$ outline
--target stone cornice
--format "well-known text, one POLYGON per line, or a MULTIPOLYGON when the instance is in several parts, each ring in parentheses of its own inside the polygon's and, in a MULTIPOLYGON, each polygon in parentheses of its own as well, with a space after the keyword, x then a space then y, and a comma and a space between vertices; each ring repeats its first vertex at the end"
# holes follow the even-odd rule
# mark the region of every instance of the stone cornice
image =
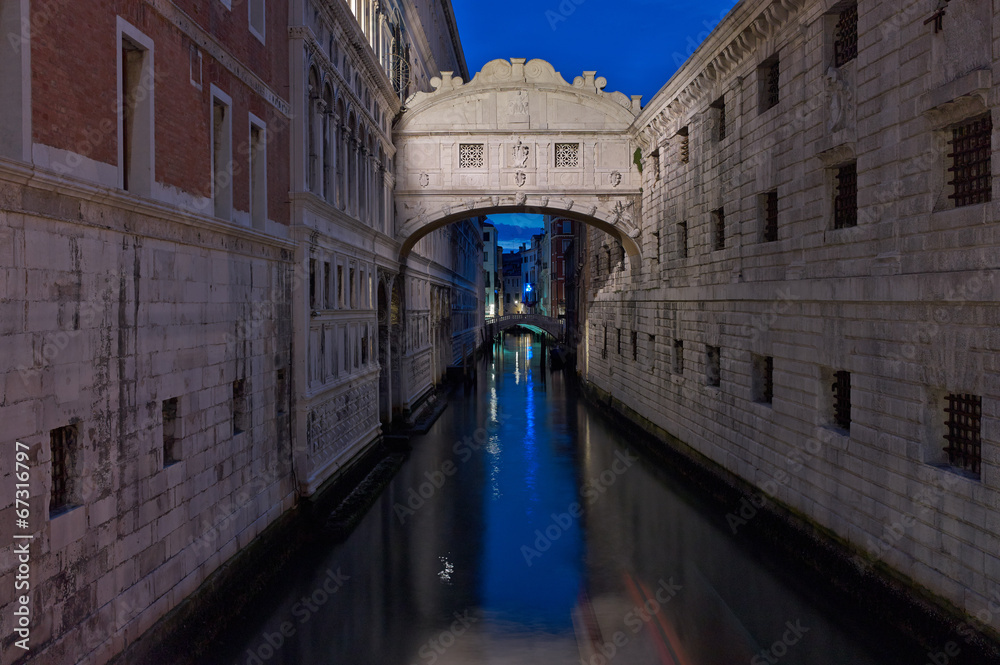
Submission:
POLYGON ((662 136, 669 125, 691 111, 713 88, 719 82, 736 71, 759 45, 774 36, 805 4, 807 0, 743 0, 725 17, 704 42, 654 97, 638 117, 633 126, 635 132, 645 134, 645 142, 654 143, 654 135, 662 136))

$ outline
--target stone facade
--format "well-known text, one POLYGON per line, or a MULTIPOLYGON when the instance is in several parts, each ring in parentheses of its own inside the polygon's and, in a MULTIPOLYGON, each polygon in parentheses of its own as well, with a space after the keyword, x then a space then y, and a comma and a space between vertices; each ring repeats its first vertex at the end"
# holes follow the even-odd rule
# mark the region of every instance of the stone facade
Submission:
POLYGON ((0 663, 103 663, 122 652, 307 495, 314 493, 378 439, 384 423, 417 407, 450 365, 472 352, 482 325, 481 237, 477 219, 426 235, 404 261, 394 230, 392 122, 404 98, 427 84, 425 71, 465 69, 449 3, 227 0, 51 2, 3 1, 0 8, 0 407, 6 461, 1 466, 0 633, 0 663), (30 462, 29 527, 16 532, 30 536, 30 652, 17 648, 15 584, 15 441, 25 444, 30 462), (80 57, 65 57, 71 43, 80 57))
MULTIPOLYGON (((621 249, 612 237, 591 231, 587 253, 590 300, 580 366, 583 377, 633 413, 674 435, 698 453, 759 488, 763 495, 835 534, 857 552, 859 567, 883 563, 976 619, 976 626, 1000 629, 1000 616, 989 603, 1000 587, 1000 475, 996 329, 998 322, 996 178, 987 175, 984 193, 955 199, 953 140, 992 112, 996 11, 989 3, 950 3, 937 31, 932 20, 933 4, 783 0, 740 2, 640 115, 632 129, 643 142, 641 269, 620 262, 621 249), (976 468, 945 452, 949 396, 981 402, 981 465, 976 468), (852 54, 851 13, 856 9, 856 55, 852 54), (849 185, 856 167, 856 194, 849 185)), ((991 156, 1000 144, 987 121, 980 155, 991 156)), ((733 529, 754 527, 729 519, 733 529)))

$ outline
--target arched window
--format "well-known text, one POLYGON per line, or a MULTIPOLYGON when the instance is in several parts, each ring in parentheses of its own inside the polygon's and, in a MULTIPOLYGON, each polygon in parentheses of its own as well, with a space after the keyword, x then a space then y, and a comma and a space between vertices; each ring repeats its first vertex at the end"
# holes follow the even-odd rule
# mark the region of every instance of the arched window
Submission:
POLYGON ((342 210, 346 209, 346 198, 345 194, 347 174, 347 143, 346 120, 344 105, 342 100, 338 100, 336 108, 336 176, 336 196, 337 206, 342 210))
POLYGON ((309 190, 318 191, 318 176, 320 153, 320 131, 319 124, 321 115, 319 111, 321 102, 319 78, 316 68, 310 68, 308 79, 307 96, 307 103, 306 107, 309 111, 307 121, 307 144, 306 185, 309 190))
POLYGON ((377 226, 383 232, 388 233, 385 214, 386 206, 386 196, 385 171, 386 167, 385 154, 382 149, 381 145, 379 145, 376 171, 375 175, 376 179, 377 213, 377 226))
POLYGON ((322 144, 323 166, 323 183, 322 192, 325 199, 329 202, 334 203, 334 186, 333 181, 335 170, 334 162, 335 154, 332 126, 334 122, 333 111, 333 94, 330 85, 325 85, 323 99, 322 144))
POLYGON ((348 130, 350 134, 348 138, 348 163, 347 167, 348 177, 348 206, 347 211, 353 215, 357 215, 358 207, 358 183, 359 177, 358 162, 358 158, 360 147, 360 142, 357 119, 352 110, 348 124, 348 130))

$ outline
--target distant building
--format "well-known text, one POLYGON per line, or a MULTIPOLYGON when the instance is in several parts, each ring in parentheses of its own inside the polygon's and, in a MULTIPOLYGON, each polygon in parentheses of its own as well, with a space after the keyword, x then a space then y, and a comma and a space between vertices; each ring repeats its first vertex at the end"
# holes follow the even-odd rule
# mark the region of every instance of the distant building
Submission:
POLYGON ((565 318, 567 310, 567 301, 570 296, 567 291, 567 281, 574 282, 571 273, 575 272, 575 262, 573 258, 573 244, 575 229, 580 223, 564 218, 554 217, 549 219, 550 268, 549 272, 550 304, 550 315, 560 318, 565 318))
POLYGON ((523 266, 524 258, 521 251, 504 253, 502 261, 503 269, 503 286, 504 294, 503 305, 505 314, 518 314, 524 312, 522 297, 523 290, 523 266))
POLYGON ((497 228, 488 222, 484 222, 482 226, 482 233, 484 249, 483 256, 483 265, 485 297, 484 301, 485 309, 485 316, 489 317, 501 315, 500 297, 502 292, 501 279, 502 267, 500 263, 501 249, 498 244, 497 228))

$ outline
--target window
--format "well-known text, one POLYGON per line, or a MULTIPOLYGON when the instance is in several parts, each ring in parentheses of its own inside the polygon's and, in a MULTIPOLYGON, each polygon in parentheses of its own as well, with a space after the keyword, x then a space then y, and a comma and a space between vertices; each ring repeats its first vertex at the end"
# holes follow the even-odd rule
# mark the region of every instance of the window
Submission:
POLYGON ((484 231, 483 237, 484 241, 489 241, 490 239, 490 232, 488 231, 484 231))
POLYGON ((857 226, 858 217, 857 210, 857 172, 856 161, 836 168, 836 181, 834 213, 834 228, 839 229, 857 226))
POLYGON ((579 166, 579 143, 555 143, 555 168, 575 168, 579 166))
POLYGON ((163 401, 161 406, 162 424, 163 465, 166 467, 180 461, 181 457, 180 444, 180 431, 178 417, 178 398, 174 397, 163 401))
POLYGON ((601 355, 602 359, 607 359, 608 349, 608 334, 607 325, 604 326, 603 344, 602 351, 601 355))
POLYGON ((345 308, 345 288, 343 276, 343 266, 338 264, 336 269, 337 291, 337 307, 341 309, 345 308))
POLYGON ((247 418, 248 409, 246 404, 245 379, 240 379, 232 382, 232 416, 233 434, 236 435, 245 431, 248 425, 247 418))
POLYGON ((249 0, 248 4, 249 20, 249 31, 263 43, 265 42, 265 0, 249 0))
POLYGON ((215 217, 229 220, 232 216, 232 175, 231 168, 232 144, 231 99, 212 85, 212 191, 215 217))
POLYGON ((673 344, 674 348, 673 366, 674 374, 683 375, 684 365, 684 345, 683 340, 675 339, 673 344))
POLYGON ((857 57, 858 51, 858 8, 856 2, 839 13, 838 19, 834 31, 834 58, 836 67, 840 67, 857 57))
POLYGON ((146 196, 150 195, 154 179, 154 164, 153 43, 128 23, 118 18, 119 47, 118 136, 119 177, 121 187, 128 192, 146 196))
POLYGON ((759 102, 760 113, 762 113, 776 106, 779 102, 780 84, 780 72, 778 56, 776 54, 762 63, 758 70, 759 102))
POLYGON ((687 125, 679 130, 678 135, 680 137, 679 152, 679 159, 680 163, 688 163, 690 155, 689 140, 689 131, 687 125))
POLYGON ((329 261, 323 263, 324 273, 323 285, 324 287, 324 305, 326 309, 334 309, 334 296, 332 280, 332 267, 329 261))
POLYGON ((752 354, 752 366, 751 389, 753 401, 765 404, 771 404, 773 400, 773 357, 752 354))
POLYGON ((948 444, 944 449, 948 456, 950 464, 978 476, 981 470, 981 437, 982 415, 982 397, 969 394, 948 394, 947 399, 947 406, 945 407, 947 431, 945 438, 948 444))
POLYGON ((655 237, 656 252, 654 256, 654 260, 658 263, 660 262, 661 247, 660 236, 660 231, 655 231, 651 234, 655 237))
POLYGON ((309 264, 309 300, 311 309, 318 309, 317 271, 317 261, 314 259, 310 259, 309 264))
POLYGON ((617 330, 617 351, 618 355, 622 355, 622 332, 619 327, 617 330))
POLYGON ((266 130, 263 121, 251 114, 250 121, 249 154, 250 160, 250 210, 251 226, 258 230, 264 230, 267 217, 267 207, 266 130))
POLYGON ((202 88, 202 84, 203 56, 201 51, 193 42, 189 47, 189 58, 190 80, 191 84, 200 91, 202 88))
POLYGON ((76 467, 79 455, 78 442, 78 426, 74 424, 50 430, 51 464, 51 483, 49 510, 49 518, 55 517, 69 510, 78 505, 76 467))
POLYGON ((713 236, 713 246, 714 250, 721 250, 725 248, 725 215, 723 207, 712 212, 713 236))
POLYGON ((949 197, 954 200, 956 208, 991 201, 992 185, 991 152, 992 115, 988 113, 953 128, 950 144, 952 152, 948 155, 951 161, 949 184, 953 190, 949 197))
POLYGON ((831 387, 833 396, 833 408, 834 424, 838 427, 844 430, 849 430, 851 422, 851 377, 849 372, 845 371, 837 371, 833 376, 834 380, 831 387))
POLYGON ((459 149, 459 168, 484 168, 484 144, 460 144, 459 149))
POLYGON ((778 240, 778 196, 777 191, 772 191, 762 195, 759 202, 762 222, 761 233, 762 242, 772 242, 778 240))
POLYGON ((727 136, 725 96, 724 95, 711 105, 716 128, 715 134, 716 140, 721 141, 727 136))
POLYGON ((288 389, 286 369, 277 369, 276 378, 275 395, 276 413, 281 416, 287 412, 287 393, 288 389))
POLYGON ((638 354, 637 337, 637 332, 632 330, 631 335, 632 355, 633 361, 637 361, 638 354))
POLYGON ((651 154, 652 165, 654 172, 655 181, 660 181, 660 154, 659 149, 655 149, 651 154))
POLYGON ((721 386, 721 348, 717 346, 706 345, 706 385, 716 387, 721 386))
POLYGON ((678 224, 678 252, 679 258, 688 258, 688 223, 684 221, 678 224))

